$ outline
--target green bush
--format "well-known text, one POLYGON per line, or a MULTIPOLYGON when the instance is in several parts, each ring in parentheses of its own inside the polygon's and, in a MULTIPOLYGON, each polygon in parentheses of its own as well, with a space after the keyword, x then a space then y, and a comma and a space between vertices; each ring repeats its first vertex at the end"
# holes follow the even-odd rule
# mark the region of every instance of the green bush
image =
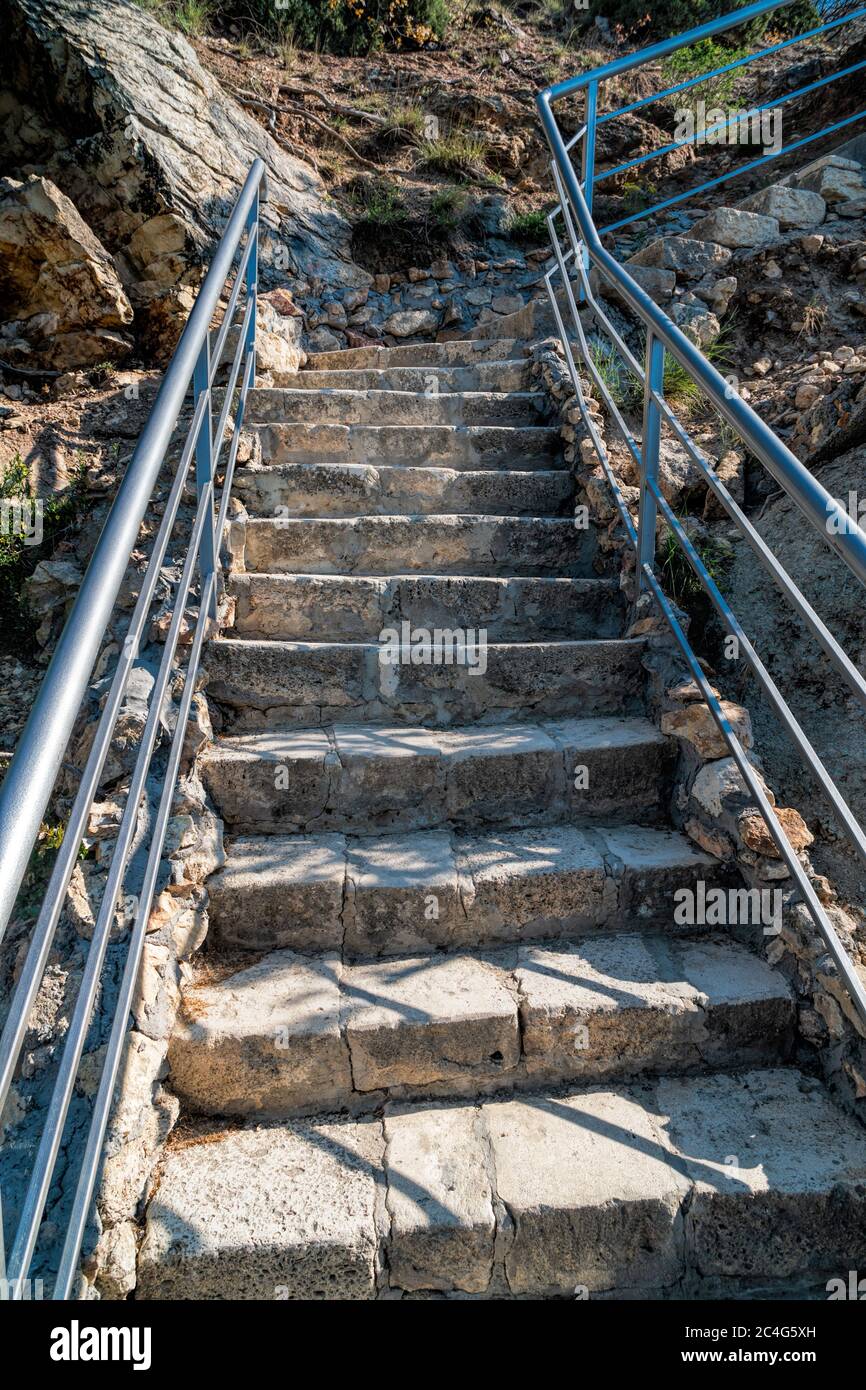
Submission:
MULTIPOLYGON (((597 16, 606 18, 614 30, 621 29, 623 38, 642 43, 669 37, 719 17, 729 11, 742 8, 752 0, 668 0, 664 6, 648 6, 645 0, 592 0, 585 18, 591 23, 597 16)), ((789 7, 761 17, 718 36, 719 43, 735 47, 747 42, 756 43, 769 30, 786 34, 797 34, 820 23, 816 7, 811 0, 798 0, 789 7)))
MULTIPOLYGON (((275 34, 291 33, 301 47, 320 47, 336 53, 366 52, 373 48, 416 46, 442 36, 449 18, 448 0, 248 0, 245 8, 264 29, 275 34)), ((224 0, 218 0, 222 9, 231 8, 224 0)))

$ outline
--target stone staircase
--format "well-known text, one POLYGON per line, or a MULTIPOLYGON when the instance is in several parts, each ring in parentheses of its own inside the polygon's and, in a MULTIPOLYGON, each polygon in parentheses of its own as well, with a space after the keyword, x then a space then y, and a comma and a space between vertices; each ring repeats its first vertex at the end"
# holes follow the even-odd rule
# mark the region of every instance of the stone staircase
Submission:
POLYGON ((228 588, 235 601, 234 631, 209 646, 207 691, 219 733, 201 774, 226 827, 228 863, 210 882, 210 932, 169 1050, 170 1082, 184 1109, 150 1196, 137 1292, 138 1298, 662 1297, 820 1288, 866 1250, 866 1136, 793 1061, 796 1014, 788 984, 744 944, 673 920, 676 889, 729 882, 724 867, 667 824, 674 750, 645 714, 644 639, 626 639, 617 581, 600 573, 592 532, 574 527, 571 477, 518 342, 487 340, 317 354, 292 389, 255 390, 248 405, 262 451, 236 477, 250 519, 228 588), (383 664, 381 635, 413 628, 486 630, 483 662, 383 664))

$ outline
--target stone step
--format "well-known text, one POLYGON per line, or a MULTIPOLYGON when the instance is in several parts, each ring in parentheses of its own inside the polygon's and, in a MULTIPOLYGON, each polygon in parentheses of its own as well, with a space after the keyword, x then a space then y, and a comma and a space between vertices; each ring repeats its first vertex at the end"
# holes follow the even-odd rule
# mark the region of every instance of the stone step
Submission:
POLYGON ((496 1298, 683 1297, 827 1297, 827 1272, 844 1277, 866 1264, 866 1132, 836 1106, 821 1082, 789 1067, 728 1074, 698 1074, 550 1094, 542 1092, 474 1103, 387 1105, 382 1115, 219 1130, 206 1127, 170 1143, 148 1206, 136 1299, 357 1300, 431 1294, 496 1298))
POLYGON ((492 391, 426 394, 408 391, 311 391, 287 388, 254 388, 248 395, 246 417, 251 424, 276 421, 333 422, 340 424, 476 425, 489 424, 528 426, 545 424, 549 404, 543 393, 492 391))
POLYGON ((270 951, 288 949, 306 954, 338 951, 347 961, 443 950, 461 950, 640 929, 682 934, 702 928, 680 922, 678 891, 690 887, 697 894, 734 883, 728 869, 677 832, 634 824, 582 826, 564 823, 482 834, 483 812, 468 835, 442 830, 360 837, 334 833, 232 839, 225 867, 208 880, 210 941, 227 950, 270 951))
MULTIPOLYGON (((522 643, 486 643, 471 631, 466 637, 466 659, 448 665, 455 648, 440 646, 441 663, 422 652, 423 664, 409 664, 410 651, 403 648, 406 659, 393 665, 387 645, 376 643, 306 643, 222 638, 209 643, 204 654, 208 697, 223 706, 223 717, 235 732, 289 725, 390 720, 397 723, 443 725, 602 714, 643 713, 645 684, 644 639, 522 643)), ((395 646, 402 638, 394 632, 395 646)))
POLYGON ((292 379, 293 388, 304 390, 393 391, 429 394, 439 392, 500 392, 525 391, 530 388, 529 364, 522 359, 513 361, 485 361, 472 366, 423 365, 392 365, 369 368, 346 366, 324 369, 305 370, 292 379))
POLYGON ((567 470, 468 470, 360 464, 285 463, 273 466, 237 470, 233 490, 251 514, 261 517, 344 517, 364 515, 481 514, 488 516, 554 516, 572 512, 574 487, 571 475, 567 470))
POLYGON ((463 829, 549 825, 560 820, 658 820, 667 805, 674 747, 646 718, 586 718, 444 729, 341 724, 329 728, 279 729, 221 738, 204 752, 201 765, 204 782, 227 827, 238 833, 265 834, 335 830, 364 834, 453 827, 463 829))
POLYGON ((560 431, 557 426, 429 425, 422 431, 413 425, 318 423, 303 422, 287 423, 274 422, 253 427, 260 442, 262 462, 272 465, 288 462, 444 467, 474 471, 518 468, 522 470, 565 468, 560 431))
POLYGON ((390 347, 367 346, 359 348, 309 354, 306 370, 311 371, 350 368, 384 368, 398 366, 459 366, 488 361, 504 361, 520 358, 523 351, 523 342, 516 339, 490 339, 485 341, 459 340, 442 343, 421 343, 390 347))
POLYGON ((345 965, 336 951, 313 957, 286 950, 271 953, 243 970, 186 988, 168 1053, 170 1087, 190 1109, 203 1114, 272 1118, 365 1107, 396 1099, 444 1098, 521 1087, 628 1078, 647 1074, 769 1064, 786 1058, 794 1032, 794 1000, 782 976, 745 947, 719 937, 697 941, 631 934, 572 943, 521 945, 478 954, 440 953, 345 965))
POLYGON ((409 622, 413 627, 484 628, 488 641, 498 642, 618 636, 623 627, 623 605, 617 580, 609 579, 457 577, 401 575, 385 578, 235 572, 227 577, 227 592, 235 599, 234 634, 259 639, 338 641, 378 641, 382 630, 409 622))
POLYGON ((595 529, 577 527, 573 518, 430 514, 409 516, 251 518, 246 524, 244 562, 246 570, 273 573, 305 573, 380 576, 410 572, 444 575, 544 576, 553 577, 590 576, 596 552, 595 529))

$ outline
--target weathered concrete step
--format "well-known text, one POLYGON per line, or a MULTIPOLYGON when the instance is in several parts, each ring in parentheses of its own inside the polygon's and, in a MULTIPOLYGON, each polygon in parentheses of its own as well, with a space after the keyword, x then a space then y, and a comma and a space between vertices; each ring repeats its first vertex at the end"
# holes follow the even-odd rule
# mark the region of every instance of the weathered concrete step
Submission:
POLYGON ((489 424, 528 426, 544 424, 549 406, 543 393, 521 392, 498 393, 492 391, 426 394, 408 391, 361 391, 339 390, 317 392, 286 388, 256 388, 249 393, 246 418, 252 423, 307 421, 346 424, 476 425, 489 424))
POLYGON ((660 816, 668 795, 673 748, 646 718, 562 719, 558 720, 445 729, 349 724, 326 728, 282 729, 222 738, 203 755, 202 771, 205 784, 227 826, 237 832, 270 834, 342 829, 360 834, 427 829, 447 825, 465 829, 487 826, 548 825, 562 819, 653 819, 660 816))
POLYGON ((556 516, 571 511, 574 487, 570 473, 565 470, 467 470, 358 464, 285 463, 262 468, 237 470, 233 488, 251 514, 259 516, 342 517, 362 515, 479 514, 490 516, 556 516))
POLYGON ((477 425, 472 426, 430 425, 420 431, 415 425, 276 422, 253 427, 253 433, 260 441, 262 462, 273 465, 285 462, 356 463, 365 465, 434 466, 474 471, 519 468, 523 470, 565 468, 559 427, 542 425, 524 426, 477 425))
POLYGON ((835 1105, 821 1083, 790 1067, 727 1074, 697 1075, 550 1094, 543 1092, 474 1104, 388 1104, 381 1118, 299 1121, 278 1125, 203 1132, 169 1147, 147 1214, 146 1234, 138 1265, 137 1299, 370 1299, 428 1292, 498 1298, 599 1296, 661 1298, 672 1297, 827 1296, 826 1279, 866 1265, 866 1133, 835 1105))
MULTIPOLYGON (((390 720, 400 723, 440 725, 602 714, 635 714, 643 711, 645 680, 643 639, 487 644, 468 633, 465 659, 450 646, 434 650, 418 651, 419 664, 410 664, 412 653, 404 647, 401 661, 391 664, 394 654, 384 643, 300 643, 222 639, 208 643, 205 656, 209 698, 223 705, 225 718, 236 732, 287 725, 390 720)), ((394 633, 395 648, 402 638, 394 633)))
POLYGON ((772 1063, 786 1058, 794 1032, 794 1000, 784 977, 747 949, 721 937, 692 941, 631 934, 574 943, 523 945, 477 955, 450 952, 344 966, 335 951, 316 957, 281 950, 213 983, 194 984, 186 989, 168 1052, 170 1086, 190 1109, 206 1114, 276 1118, 380 1103, 387 1099, 443 1098, 518 1087, 772 1063))
POLYGON ((439 830, 363 838, 334 833, 236 838, 231 842, 226 866, 208 880, 210 934, 218 947, 260 951, 289 949, 306 954, 337 951, 346 959, 373 958, 442 950, 462 950, 644 928, 680 934, 697 930, 680 924, 675 893, 702 880, 706 892, 735 882, 726 867, 676 832, 637 825, 580 827, 565 824, 465 835, 439 830))
POLYGON ((253 518, 245 524, 245 569, 262 572, 382 575, 410 572, 430 574, 520 576, 591 576, 596 547, 595 530, 578 528, 572 518, 432 514, 409 516, 364 516, 344 518, 253 518))
POLYGON ((235 600, 234 634, 259 639, 350 641, 378 640, 383 629, 408 622, 415 627, 485 629, 488 642, 615 637, 623 630, 623 605, 617 580, 609 579, 457 577, 401 575, 385 578, 247 573, 235 572, 227 577, 228 592, 235 600))
POLYGON ((413 344, 390 347, 369 346, 309 355, 306 370, 318 370, 404 366, 426 366, 472 365, 479 362, 512 360, 521 357, 523 350, 523 341, 515 339, 490 339, 485 341, 459 340, 445 343, 413 344))
POLYGON ((439 392, 502 392, 525 391, 530 388, 529 364, 524 359, 512 361, 488 361, 471 366, 425 365, 392 365, 370 368, 343 366, 321 370, 317 369, 301 371, 293 381, 293 389, 367 391, 404 391, 428 394, 439 392))

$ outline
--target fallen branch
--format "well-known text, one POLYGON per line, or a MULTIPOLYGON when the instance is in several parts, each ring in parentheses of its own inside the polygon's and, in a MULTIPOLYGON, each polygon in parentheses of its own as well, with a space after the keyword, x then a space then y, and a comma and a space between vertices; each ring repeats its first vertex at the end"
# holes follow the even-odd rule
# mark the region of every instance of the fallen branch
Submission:
POLYGON ((334 100, 319 89, 308 85, 280 84, 278 89, 280 93, 287 93, 299 96, 310 95, 315 97, 330 110, 383 127, 388 126, 388 118, 372 112, 364 111, 334 100))
POLYGON ((321 129, 338 141, 349 151, 358 162, 371 169, 379 169, 377 165, 360 154, 347 138, 309 111, 299 103, 282 104, 267 102, 251 93, 229 87, 230 94, 244 106, 266 112, 272 117, 270 124, 272 132, 276 127, 276 114, 297 115, 321 129))

